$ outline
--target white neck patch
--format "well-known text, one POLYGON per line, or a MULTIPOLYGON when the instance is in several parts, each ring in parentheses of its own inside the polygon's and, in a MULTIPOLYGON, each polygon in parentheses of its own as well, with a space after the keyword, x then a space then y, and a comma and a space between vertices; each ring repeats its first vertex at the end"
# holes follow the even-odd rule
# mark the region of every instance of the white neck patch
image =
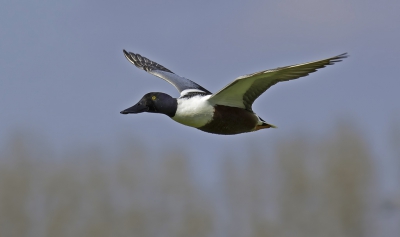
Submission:
POLYGON ((177 100, 178 105, 175 115, 172 119, 182 124, 193 127, 197 128, 201 127, 205 125, 210 121, 211 121, 214 113, 214 108, 208 101, 211 95, 205 96, 195 96, 187 99, 185 98, 180 99, 179 97, 177 100))

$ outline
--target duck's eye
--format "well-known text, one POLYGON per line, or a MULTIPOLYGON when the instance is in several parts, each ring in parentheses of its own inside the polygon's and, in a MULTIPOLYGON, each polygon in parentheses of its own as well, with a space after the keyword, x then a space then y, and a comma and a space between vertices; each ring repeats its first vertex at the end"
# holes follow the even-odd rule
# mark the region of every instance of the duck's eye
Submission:
POLYGON ((152 99, 153 101, 156 100, 156 96, 152 96, 152 99))

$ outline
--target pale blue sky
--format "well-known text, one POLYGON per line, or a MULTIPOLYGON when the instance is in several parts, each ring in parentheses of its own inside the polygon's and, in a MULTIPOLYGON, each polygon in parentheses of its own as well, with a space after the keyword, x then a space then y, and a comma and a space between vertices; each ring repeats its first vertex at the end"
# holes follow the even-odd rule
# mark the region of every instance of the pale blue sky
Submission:
POLYGON ((399 1, 348 1, 286 0, 273 3, 262 1, 214 1, 210 2, 166 1, 124 1, 104 3, 97 1, 10 1, 2 3, 0 10, 0 70, 2 75, 0 89, 0 144, 4 144, 8 136, 18 129, 26 129, 41 135, 58 149, 75 144, 83 146, 99 144, 106 148, 113 148, 121 137, 131 135, 143 140, 143 144, 154 149, 171 145, 175 147, 188 146, 190 151, 200 156, 219 154, 220 150, 230 148, 240 151, 244 144, 256 140, 272 141, 277 137, 289 136, 295 132, 310 130, 316 134, 328 132, 339 118, 351 118, 362 130, 377 150, 384 150, 390 122, 399 118, 400 105, 398 67, 400 56, 399 1), (219 136, 205 133, 179 124, 162 115, 152 114, 125 116, 118 112, 136 103, 147 91, 162 91, 178 97, 178 92, 169 84, 132 66, 123 56, 122 49, 139 53, 163 65, 179 75, 192 79, 214 93, 238 76, 261 70, 321 59, 346 52, 350 53, 350 58, 299 80, 275 85, 254 103, 254 110, 267 121, 278 126, 277 130, 268 130, 236 136, 219 136))

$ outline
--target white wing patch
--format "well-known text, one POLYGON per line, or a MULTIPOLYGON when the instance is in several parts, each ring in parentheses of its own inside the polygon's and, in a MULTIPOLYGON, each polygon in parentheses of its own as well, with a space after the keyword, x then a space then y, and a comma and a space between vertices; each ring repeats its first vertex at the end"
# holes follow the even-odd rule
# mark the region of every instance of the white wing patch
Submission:
POLYGON ((184 96, 189 93, 195 92, 204 93, 208 93, 202 90, 196 89, 186 89, 184 90, 180 93, 181 98, 183 96, 184 96))

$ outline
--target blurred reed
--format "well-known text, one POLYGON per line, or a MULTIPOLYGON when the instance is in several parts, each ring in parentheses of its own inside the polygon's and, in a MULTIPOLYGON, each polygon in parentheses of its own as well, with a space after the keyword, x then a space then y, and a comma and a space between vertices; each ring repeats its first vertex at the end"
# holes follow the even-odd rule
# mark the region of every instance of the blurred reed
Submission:
MULTIPOLYGON (((184 237, 191 236, 267 237, 272 236, 323 236, 329 237, 346 236, 350 237, 379 236, 374 227, 373 209, 376 180, 371 151, 360 133, 347 124, 339 124, 334 132, 314 141, 307 139, 306 133, 288 139, 283 137, 270 146, 275 150, 267 156, 260 150, 250 147, 248 156, 239 162, 232 156, 219 157, 217 182, 209 187, 204 187, 194 177, 186 151, 165 151, 162 157, 155 158, 150 156, 143 147, 127 141, 120 153, 108 157, 99 149, 71 149, 63 159, 51 159, 54 155, 44 142, 40 145, 21 134, 12 137, 0 153, 0 236, 47 236, 51 237, 84 236, 142 236, 184 237)), ((398 139, 399 132, 393 135, 393 142, 398 139)))

